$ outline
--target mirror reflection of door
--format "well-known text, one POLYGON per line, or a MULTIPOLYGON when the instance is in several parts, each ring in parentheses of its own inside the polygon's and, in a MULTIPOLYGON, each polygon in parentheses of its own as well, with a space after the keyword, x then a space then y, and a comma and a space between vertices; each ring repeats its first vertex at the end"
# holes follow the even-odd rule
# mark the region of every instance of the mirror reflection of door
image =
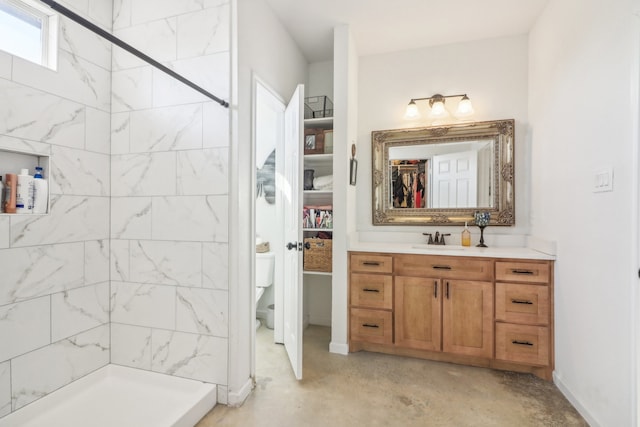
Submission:
POLYGON ((477 206, 477 169, 478 157, 476 151, 467 151, 435 156, 433 156, 433 176, 432 183, 433 187, 432 198, 432 207, 437 208, 460 208, 473 207, 477 206))

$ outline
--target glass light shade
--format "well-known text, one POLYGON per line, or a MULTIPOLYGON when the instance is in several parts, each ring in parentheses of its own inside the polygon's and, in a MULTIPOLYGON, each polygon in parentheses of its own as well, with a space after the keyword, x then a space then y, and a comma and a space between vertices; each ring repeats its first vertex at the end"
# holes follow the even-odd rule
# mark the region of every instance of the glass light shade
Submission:
POLYGON ((444 102, 439 100, 432 103, 431 110, 429 117, 433 119, 436 118, 444 118, 448 116, 449 114, 445 107, 444 102))
POLYGON ((469 98, 465 95, 461 100, 458 105, 456 113, 457 118, 458 117, 468 117, 474 114, 474 110, 471 102, 469 98))
POLYGON ((417 106, 415 102, 411 101, 407 106, 404 118, 409 120, 416 119, 420 117, 420 114, 417 106))

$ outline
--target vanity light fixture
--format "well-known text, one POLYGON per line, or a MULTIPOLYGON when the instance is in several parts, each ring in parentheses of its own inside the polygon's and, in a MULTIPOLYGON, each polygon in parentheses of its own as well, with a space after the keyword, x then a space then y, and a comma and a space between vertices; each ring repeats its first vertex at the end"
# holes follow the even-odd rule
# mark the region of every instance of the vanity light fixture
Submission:
POLYGON ((428 100, 430 108, 429 119, 443 119, 448 117, 449 113, 445 106, 445 102, 446 98, 461 98, 454 116, 458 118, 465 118, 474 114, 474 110, 470 100, 467 94, 451 95, 444 96, 439 94, 436 94, 430 97, 420 98, 415 98, 411 99, 407 107, 404 118, 410 120, 412 120, 420 118, 420 113, 416 101, 428 100))

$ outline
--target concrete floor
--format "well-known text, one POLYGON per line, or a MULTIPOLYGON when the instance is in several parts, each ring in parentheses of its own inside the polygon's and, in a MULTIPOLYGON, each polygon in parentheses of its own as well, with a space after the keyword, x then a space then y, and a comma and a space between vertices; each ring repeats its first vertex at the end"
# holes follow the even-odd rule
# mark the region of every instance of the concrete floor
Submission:
POLYGON ((218 405, 198 423, 196 427, 229 426, 329 426, 333 427, 384 426, 536 426, 589 426, 553 384, 527 374, 519 374, 395 356, 363 352, 343 356, 329 353, 330 328, 311 326, 304 331, 304 379, 298 382, 294 378, 283 346, 272 344, 273 332, 261 326, 257 334, 257 386, 242 407, 236 408, 218 405))

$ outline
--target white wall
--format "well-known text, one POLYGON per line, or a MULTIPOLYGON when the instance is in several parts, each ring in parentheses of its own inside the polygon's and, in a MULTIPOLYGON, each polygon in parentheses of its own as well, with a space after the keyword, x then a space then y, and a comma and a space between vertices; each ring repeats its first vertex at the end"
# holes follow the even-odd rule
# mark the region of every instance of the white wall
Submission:
POLYGON ((322 61, 309 64, 309 74, 308 83, 306 90, 305 97, 310 96, 321 96, 325 95, 329 97, 333 103, 334 99, 334 62, 330 60, 328 61, 322 61))
MULTIPOLYGON (((428 232, 428 227, 373 226, 371 218, 371 131, 376 130, 417 127, 430 125, 427 120, 407 121, 403 119, 406 106, 411 98, 428 97, 438 93, 445 95, 467 93, 473 103, 475 111, 474 120, 516 119, 515 145, 516 189, 516 225, 512 227, 490 227, 485 230, 485 238, 490 246, 497 234, 516 236, 526 234, 529 229, 528 203, 529 199, 529 125, 527 119, 527 78, 528 56, 527 37, 523 35, 361 57, 359 66, 358 127, 358 141, 359 175, 357 195, 357 231, 364 240, 376 232, 376 241, 403 233, 417 239, 421 238, 421 232, 428 232)), ((448 227, 447 232, 452 232, 452 244, 458 239, 463 227, 448 227)), ((428 103, 423 101, 418 103, 425 117, 428 103)), ((455 104, 449 107, 450 111, 455 111, 455 104)))
MULTIPOLYGON (((0 418, 109 363, 110 352, 109 303, 109 144, 111 61, 111 45, 66 18, 61 18, 57 72, 0 51, 0 148, 53 155, 49 164, 51 200, 49 215, 0 215, 0 382, 0 418)), ((104 28, 111 29, 111 1, 93 2, 63 2, 63 5, 104 28)), ((4 169, 0 174, 18 173, 18 170, 4 169)), ((29 166, 32 175, 35 162, 29 166)))
POLYGON ((633 287, 637 286, 637 252, 636 248, 637 216, 633 217, 636 186, 633 182, 637 157, 637 127, 638 37, 638 18, 632 15, 634 2, 627 0, 608 2, 593 0, 552 0, 530 34, 530 119, 533 132, 531 210, 532 234, 557 241, 558 252, 555 274, 555 344, 556 358, 555 381, 593 426, 635 426, 633 413, 637 404, 634 391, 633 346, 636 340, 632 327, 633 287), (592 193, 593 172, 603 166, 614 168, 613 192, 592 193))
MULTIPOLYGON (((366 180, 360 171, 357 187, 349 185, 349 160, 351 156, 351 144, 357 142, 358 112, 358 96, 359 84, 358 80, 359 60, 355 42, 348 26, 342 24, 334 29, 334 103, 335 107, 334 122, 334 185, 333 197, 335 218, 345 219, 334 223, 333 244, 332 299, 332 323, 330 351, 335 353, 348 354, 347 330, 348 322, 347 250, 349 236, 356 231, 356 194, 366 180)), ((366 162, 366 158, 356 153, 361 162, 366 162)))

